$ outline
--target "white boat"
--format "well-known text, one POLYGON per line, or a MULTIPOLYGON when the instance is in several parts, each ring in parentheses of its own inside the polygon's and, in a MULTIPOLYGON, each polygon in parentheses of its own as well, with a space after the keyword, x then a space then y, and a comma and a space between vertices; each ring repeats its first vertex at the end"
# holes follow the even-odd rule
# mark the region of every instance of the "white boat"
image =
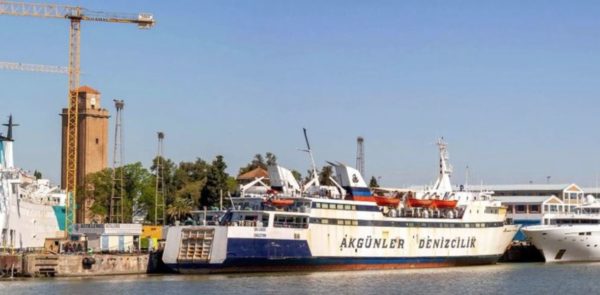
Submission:
MULTIPOLYGON (((339 190, 337 194, 331 194, 329 190, 310 189, 304 188, 301 194, 297 194, 298 185, 287 169, 280 167, 269 169, 272 188, 277 191, 259 197, 242 195, 232 199, 233 208, 224 213, 220 211, 199 211, 195 216, 198 225, 173 226, 168 229, 162 261, 173 270, 184 273, 267 271, 386 269, 489 264, 495 263, 504 252, 518 229, 518 226, 506 224, 506 208, 498 202, 492 201, 488 194, 444 191, 438 186, 438 193, 456 198, 458 202, 456 206, 445 208, 407 207, 407 201, 380 203, 366 195, 369 190, 362 176, 356 169, 337 162, 335 183, 339 190)), ((438 183, 449 183, 449 175, 446 166, 445 144, 440 146, 440 159, 442 163, 438 183)))
POLYGON ((526 226, 522 230, 535 247, 541 251, 545 258, 546 262, 596 261, 600 261, 600 203, 594 200, 590 195, 586 204, 576 207, 573 212, 561 213, 555 215, 544 217, 544 225, 526 226))
POLYGON ((64 226, 64 210, 65 195, 58 187, 52 186, 47 179, 39 179, 25 171, 14 166, 12 129, 14 125, 11 118, 9 119, 7 136, 0 136, 0 251, 11 250, 23 250, 43 247, 46 239, 60 237, 64 226))

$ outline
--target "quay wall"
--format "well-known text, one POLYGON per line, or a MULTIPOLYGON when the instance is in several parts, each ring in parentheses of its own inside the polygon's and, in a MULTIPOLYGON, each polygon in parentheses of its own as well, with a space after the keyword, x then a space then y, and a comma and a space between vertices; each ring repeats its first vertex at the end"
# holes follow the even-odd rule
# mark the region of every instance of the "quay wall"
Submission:
POLYGON ((149 272, 150 258, 149 254, 94 254, 90 255, 76 254, 60 254, 56 255, 42 254, 26 254, 23 258, 23 275, 32 277, 47 276, 89 276, 110 275, 133 274, 144 274, 149 272))
POLYGON ((18 276, 22 271, 22 256, 19 254, 0 254, 0 278, 7 277, 18 276))

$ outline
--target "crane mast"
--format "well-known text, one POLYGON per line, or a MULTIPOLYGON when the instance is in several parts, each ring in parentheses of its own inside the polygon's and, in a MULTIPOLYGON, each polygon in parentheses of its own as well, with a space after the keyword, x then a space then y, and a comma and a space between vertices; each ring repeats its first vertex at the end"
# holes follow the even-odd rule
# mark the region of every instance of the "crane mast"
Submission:
POLYGON ((80 47, 81 21, 93 21, 117 23, 126 23, 137 24, 140 29, 149 29, 155 24, 152 14, 145 13, 133 14, 123 14, 92 11, 81 7, 55 4, 15 2, 11 1, 0 1, 0 15, 66 19, 70 21, 69 46, 69 66, 68 70, 69 78, 69 88, 67 114, 66 166, 65 179, 67 195, 65 225, 65 236, 70 235, 75 218, 77 185, 78 149, 78 93, 80 73, 80 47))

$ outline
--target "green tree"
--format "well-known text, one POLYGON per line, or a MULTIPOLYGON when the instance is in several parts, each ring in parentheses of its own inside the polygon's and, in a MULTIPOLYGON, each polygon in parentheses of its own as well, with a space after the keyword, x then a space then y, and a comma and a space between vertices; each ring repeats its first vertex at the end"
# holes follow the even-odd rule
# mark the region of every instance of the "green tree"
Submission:
POLYGON ((270 152, 266 152, 264 157, 260 154, 255 154, 254 157, 250 163, 249 163, 245 166, 239 169, 239 171, 238 175, 240 175, 250 171, 259 167, 266 170, 269 165, 276 165, 277 163, 277 159, 276 155, 270 152))
MULTIPOLYGON (((96 222, 102 223, 107 222, 107 219, 109 211, 112 182, 112 168, 107 168, 100 171, 86 175, 86 180, 87 186, 85 189, 85 194, 86 198, 93 200, 93 201, 89 210, 90 217, 96 222)), ((80 206, 83 204, 80 200, 79 202, 80 206)), ((81 193, 84 190, 80 189, 81 193)))
POLYGON ((175 174, 177 167, 175 163, 172 160, 161 157, 155 157, 152 162, 150 169, 151 173, 156 176, 157 172, 157 168, 159 159, 161 160, 162 168, 162 174, 165 187, 166 196, 176 191, 175 174))
MULTIPOLYGON (((153 204, 154 194, 153 184, 152 180, 154 179, 151 173, 140 164, 142 163, 138 162, 132 164, 128 164, 122 167, 117 168, 116 175, 119 175, 122 168, 123 173, 123 222, 131 222, 133 213, 133 204, 137 203, 142 210, 148 211, 150 205, 153 204)), ((110 201, 113 187, 112 168, 108 168, 87 176, 87 182, 88 186, 85 190, 87 198, 94 200, 90 208, 90 213, 95 220, 99 222, 106 222, 110 211, 110 201)), ((121 188, 118 182, 115 186, 115 196, 121 196, 121 188)))
POLYGON ((34 172, 34 177, 39 180, 40 179, 42 178, 42 173, 40 171, 36 170, 34 172))
POLYGON ((191 199, 195 208, 199 208, 200 204, 201 192, 207 181, 207 177, 210 167, 206 162, 199 158, 197 158, 195 162, 181 162, 177 168, 174 175, 174 185, 175 193, 169 198, 167 198, 167 206, 172 203, 178 198, 186 198, 191 199))
POLYGON ((265 155, 266 161, 266 165, 268 166, 277 165, 277 159, 276 155, 270 152, 267 152, 265 155))
POLYGON ((372 176, 369 183, 369 187, 371 188, 375 188, 379 187, 379 185, 376 178, 374 177, 376 176, 372 176))
POLYGON ((200 204, 202 208, 204 206, 211 207, 218 206, 220 197, 220 193, 226 194, 228 190, 228 180, 229 176, 224 170, 228 167, 224 161, 223 156, 219 155, 213 160, 212 164, 209 169, 209 173, 207 175, 206 184, 203 188, 201 192, 201 200, 200 204))
POLYGON ((175 221, 179 220, 180 221, 194 209, 193 201, 190 199, 182 197, 177 197, 172 204, 167 207, 167 215, 171 221, 175 221))
MULTIPOLYGON (((310 181, 314 178, 313 175, 314 175, 314 171, 312 169, 308 169, 306 175, 306 176, 302 182, 302 183, 306 183, 310 181)), ((317 173, 318 175, 318 170, 317 173)))
POLYGON ((333 183, 330 178, 333 174, 333 170, 332 166, 328 165, 326 166, 324 166, 319 174, 319 181, 321 185, 325 185, 328 186, 333 185, 333 183))

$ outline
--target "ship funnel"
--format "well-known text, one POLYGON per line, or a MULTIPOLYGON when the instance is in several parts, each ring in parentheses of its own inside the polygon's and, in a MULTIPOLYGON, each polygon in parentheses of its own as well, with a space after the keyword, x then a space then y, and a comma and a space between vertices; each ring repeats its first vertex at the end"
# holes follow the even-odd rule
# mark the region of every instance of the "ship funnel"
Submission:
POLYGON ((336 173, 336 177, 343 189, 347 191, 351 196, 371 196, 372 194, 361 174, 358 170, 354 168, 341 163, 329 163, 334 166, 336 173))
POLYGON ((300 193, 300 187, 292 172, 286 168, 276 165, 268 165, 268 171, 272 190, 273 189, 279 191, 285 194, 292 195, 300 193))

